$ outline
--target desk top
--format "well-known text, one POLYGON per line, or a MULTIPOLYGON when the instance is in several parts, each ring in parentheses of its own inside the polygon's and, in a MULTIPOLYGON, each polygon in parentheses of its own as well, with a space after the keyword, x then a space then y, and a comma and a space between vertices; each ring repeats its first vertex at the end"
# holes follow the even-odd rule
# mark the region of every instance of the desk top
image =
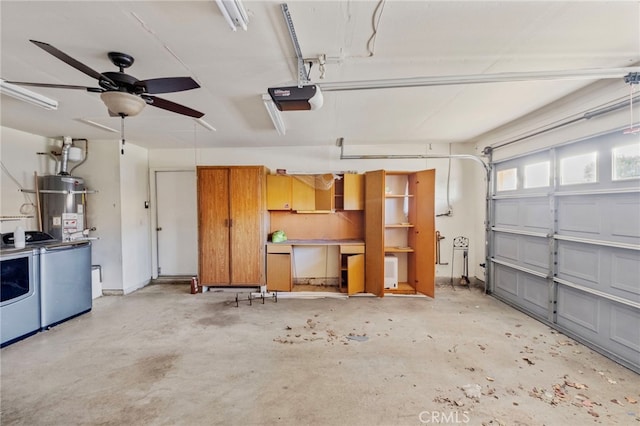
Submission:
POLYGON ((362 240, 354 239, 341 239, 337 240, 333 239, 292 239, 279 243, 268 242, 267 245, 288 245, 295 246, 306 245, 310 246, 319 245, 363 245, 366 243, 362 240))

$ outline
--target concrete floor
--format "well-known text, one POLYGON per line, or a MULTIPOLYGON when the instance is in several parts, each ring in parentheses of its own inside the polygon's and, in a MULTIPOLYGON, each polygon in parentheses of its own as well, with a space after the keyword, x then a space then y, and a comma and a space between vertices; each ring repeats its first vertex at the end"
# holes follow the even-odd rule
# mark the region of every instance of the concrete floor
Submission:
POLYGON ((118 425, 418 425, 423 424, 532 425, 639 424, 640 376, 485 294, 477 287, 452 289, 446 286, 437 287, 436 299, 402 297, 299 300, 287 299, 235 306, 235 293, 219 292, 191 295, 188 285, 155 284, 123 297, 103 297, 95 300, 92 312, 57 326, 1 350, 1 425, 64 425, 83 424, 118 425))

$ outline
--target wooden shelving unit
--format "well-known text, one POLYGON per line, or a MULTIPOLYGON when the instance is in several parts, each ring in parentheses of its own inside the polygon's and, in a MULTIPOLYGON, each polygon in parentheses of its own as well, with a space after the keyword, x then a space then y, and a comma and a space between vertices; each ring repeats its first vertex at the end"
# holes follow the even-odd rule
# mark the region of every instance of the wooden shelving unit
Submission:
POLYGON ((365 182, 365 238, 367 250, 366 255, 366 291, 381 296, 385 293, 396 294, 409 294, 422 293, 434 298, 435 282, 435 170, 411 172, 393 172, 380 170, 366 173, 365 182), (385 255, 394 255, 398 257, 398 288, 384 288, 385 266, 385 255))

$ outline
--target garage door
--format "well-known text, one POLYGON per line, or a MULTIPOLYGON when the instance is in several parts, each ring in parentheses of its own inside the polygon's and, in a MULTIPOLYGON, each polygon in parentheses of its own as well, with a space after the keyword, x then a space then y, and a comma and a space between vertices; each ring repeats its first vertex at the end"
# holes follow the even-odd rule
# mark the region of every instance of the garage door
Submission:
POLYGON ((640 140, 638 136, 617 132, 491 164, 493 183, 490 211, 489 258, 489 289, 497 297, 640 373, 640 140))

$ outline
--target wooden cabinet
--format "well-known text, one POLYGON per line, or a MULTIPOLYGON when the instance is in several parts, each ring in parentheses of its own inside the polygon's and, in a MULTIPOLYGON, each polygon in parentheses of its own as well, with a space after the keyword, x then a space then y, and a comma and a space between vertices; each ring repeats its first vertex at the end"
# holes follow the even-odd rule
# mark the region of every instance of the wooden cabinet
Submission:
POLYGON ((291 210, 292 206, 292 181, 291 176, 283 175, 270 175, 272 174, 266 176, 267 208, 267 210, 291 210))
POLYGON ((335 210, 364 210, 364 174, 346 173, 341 176, 341 179, 337 179, 335 183, 335 210))
POLYGON ((365 291, 381 296, 387 291, 395 293, 422 293, 434 298, 435 282, 435 170, 427 170, 415 172, 391 172, 380 170, 365 173, 365 211, 366 275, 365 291), (397 289, 384 289, 385 265, 385 255, 395 255, 398 259, 398 274, 401 278, 397 289))
POLYGON ((233 166, 229 167, 203 166, 197 168, 198 205, 199 277, 201 286, 224 286, 263 285, 265 281, 264 250, 266 239, 265 179, 266 169, 261 166, 233 166))
POLYGON ((271 211, 288 210, 303 212, 328 212, 336 210, 364 210, 364 175, 351 173, 342 175, 334 181, 333 185, 328 184, 333 178, 332 174, 318 175, 268 175, 266 180, 267 192, 267 209, 271 211))
POLYGON ((346 287, 346 292, 350 295, 365 292, 365 246, 361 244, 359 245, 340 245, 341 276, 340 289, 342 292, 346 287))
POLYGON ((292 245, 270 244, 267 247, 267 273, 266 282, 268 291, 286 291, 288 292, 292 290, 292 266, 291 262, 292 250, 292 245))

